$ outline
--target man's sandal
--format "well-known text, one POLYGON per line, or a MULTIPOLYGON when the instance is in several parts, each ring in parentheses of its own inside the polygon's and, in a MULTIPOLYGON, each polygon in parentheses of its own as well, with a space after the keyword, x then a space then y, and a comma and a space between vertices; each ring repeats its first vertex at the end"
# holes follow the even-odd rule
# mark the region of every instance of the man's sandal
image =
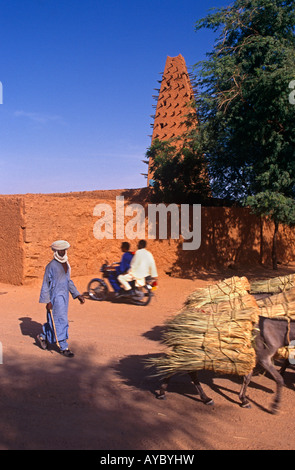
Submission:
POLYGON ((47 342, 41 335, 37 335, 37 339, 40 345, 41 349, 46 350, 48 347, 47 342))

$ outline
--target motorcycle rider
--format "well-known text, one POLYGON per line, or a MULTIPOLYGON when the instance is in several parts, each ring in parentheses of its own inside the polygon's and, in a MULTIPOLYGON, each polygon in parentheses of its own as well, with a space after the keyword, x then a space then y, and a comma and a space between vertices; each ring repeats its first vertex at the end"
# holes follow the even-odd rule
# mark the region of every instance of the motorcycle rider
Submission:
POLYGON ((133 253, 131 252, 130 251, 130 244, 127 242, 123 242, 121 245, 121 249, 123 253, 120 263, 116 267, 115 272, 110 272, 109 277, 109 281, 115 292, 115 294, 117 297, 122 289, 118 281, 118 276, 127 273, 130 268, 130 264, 133 257, 133 253))

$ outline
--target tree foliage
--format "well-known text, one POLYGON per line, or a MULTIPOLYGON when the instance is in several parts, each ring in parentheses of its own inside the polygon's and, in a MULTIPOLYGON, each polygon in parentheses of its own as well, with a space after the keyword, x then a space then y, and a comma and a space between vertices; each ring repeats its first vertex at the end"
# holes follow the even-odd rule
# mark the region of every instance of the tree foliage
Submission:
POLYGON ((209 183, 203 156, 199 153, 197 140, 187 136, 184 140, 181 140, 181 146, 178 141, 161 141, 156 139, 148 150, 146 155, 152 163, 151 168, 153 175, 153 186, 155 198, 166 203, 186 203, 191 204, 196 203, 200 203, 208 197, 210 192, 209 183))
POLYGON ((207 56, 207 60, 196 64, 200 74, 197 78, 200 93, 197 105, 202 125, 202 135, 204 148, 208 159, 215 191, 220 195, 235 198, 255 194, 264 180, 271 184, 278 170, 288 175, 294 180, 295 168, 294 150, 295 136, 294 120, 295 108, 288 103, 289 92, 288 85, 294 77, 295 49, 295 39, 294 34, 295 18, 294 1, 262 0, 236 0, 232 6, 220 9, 197 22, 196 29, 211 28, 220 33, 213 50, 207 56), (220 169, 226 171, 220 179, 220 169), (265 173, 270 176, 261 177, 265 173))
MULTIPOLYGON (((258 214, 270 216, 275 223, 275 237, 279 223, 291 224, 295 222, 294 196, 295 180, 295 106, 289 103, 289 84, 295 77, 295 38, 294 34, 295 20, 295 0, 236 0, 232 6, 216 10, 197 22, 195 29, 210 28, 219 34, 212 52, 208 53, 206 60, 196 64, 198 88, 200 92, 197 103, 200 122, 200 130, 201 146, 207 157, 213 192, 218 196, 239 200, 250 206, 258 214)), ((274 245, 274 267, 276 267, 276 254, 274 245)))
POLYGON ((206 160, 206 172, 209 176, 212 195, 219 198, 240 202, 251 207, 255 213, 270 217, 275 223, 273 254, 273 264, 276 268, 276 239, 279 224, 295 224, 295 105, 289 100, 290 90, 289 85, 295 78, 295 0, 236 0, 230 6, 213 10, 207 16, 196 23, 196 32, 204 28, 212 29, 217 35, 214 47, 205 60, 195 64, 196 100, 198 132, 190 135, 190 142, 187 155, 185 145, 181 152, 164 142, 156 142, 148 154, 154 158, 155 188, 164 198, 188 194, 191 201, 194 190, 201 193, 202 188, 198 181, 199 176, 204 174, 200 164, 204 155, 206 160))

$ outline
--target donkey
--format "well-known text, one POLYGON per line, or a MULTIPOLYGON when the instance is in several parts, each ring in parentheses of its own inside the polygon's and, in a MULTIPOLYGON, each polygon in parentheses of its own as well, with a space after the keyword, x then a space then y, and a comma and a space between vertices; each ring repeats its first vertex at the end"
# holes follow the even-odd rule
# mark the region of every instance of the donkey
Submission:
MULTIPOLYGON (((272 359, 278 349, 289 344, 289 342, 295 339, 295 322, 282 319, 259 317, 259 321, 255 328, 257 332, 255 339, 256 365, 260 364, 273 378, 276 383, 276 394, 270 411, 274 414, 278 412, 281 399, 281 394, 284 383, 283 375, 288 365, 288 360, 286 359, 280 372, 278 372, 273 363, 272 359)), ((207 405, 214 405, 213 399, 209 398, 204 391, 198 379, 197 370, 189 374, 192 382, 196 390, 198 395, 200 395, 201 401, 207 405)), ((244 376, 243 383, 239 394, 239 398, 241 402, 241 407, 246 408, 252 407, 246 397, 247 388, 251 380, 253 373, 253 369, 248 375, 244 376)), ((164 378, 161 384, 159 392, 156 397, 159 399, 164 399, 168 384, 172 376, 171 375, 164 378)))

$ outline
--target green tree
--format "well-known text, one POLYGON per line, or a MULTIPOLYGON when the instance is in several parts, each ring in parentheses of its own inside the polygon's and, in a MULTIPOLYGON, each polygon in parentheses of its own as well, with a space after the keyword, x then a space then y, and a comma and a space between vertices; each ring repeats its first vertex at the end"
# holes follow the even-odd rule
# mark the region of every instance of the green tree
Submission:
POLYGON ((210 190, 206 168, 203 156, 201 156, 198 150, 198 141, 190 135, 188 135, 180 140, 170 141, 161 141, 156 139, 148 150, 146 156, 151 160, 151 170, 153 174, 153 187, 155 199, 168 203, 174 202, 179 204, 184 203, 190 204, 204 202, 210 193, 210 190))
POLYGON ((198 136, 201 150, 206 156, 213 194, 217 196, 240 201, 249 206, 258 214, 270 216, 275 224, 273 248, 273 267, 277 268, 276 253, 276 238, 279 223, 291 224, 295 222, 294 212, 295 164, 295 107, 289 100, 290 91, 289 84, 295 77, 295 38, 294 34, 295 20, 295 0, 237 0, 230 6, 216 10, 197 22, 196 29, 209 28, 219 33, 214 48, 207 56, 206 60, 196 64, 198 90, 197 105, 200 128, 198 136))

